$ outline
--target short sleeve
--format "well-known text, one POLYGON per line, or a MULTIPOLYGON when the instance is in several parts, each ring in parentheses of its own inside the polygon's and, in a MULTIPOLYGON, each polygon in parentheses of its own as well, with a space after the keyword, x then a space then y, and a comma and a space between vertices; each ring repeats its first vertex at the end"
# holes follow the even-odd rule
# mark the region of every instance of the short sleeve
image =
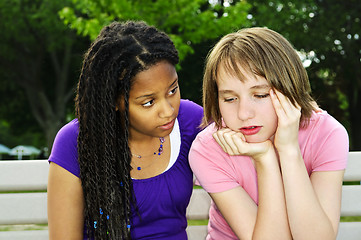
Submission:
POLYGON ((320 122, 318 130, 318 134, 317 139, 314 143, 315 148, 313 153, 315 157, 312 166, 313 171, 330 171, 343 170, 347 167, 347 163, 349 148, 349 140, 348 135, 346 130, 339 122, 329 115, 320 122))
POLYGON ((197 181, 206 191, 211 193, 218 192, 222 192, 231 189, 240 185, 235 177, 235 171, 232 165, 229 157, 215 141, 212 136, 212 132, 209 131, 208 127, 202 132, 197 137, 193 143, 190 151, 189 158, 191 168, 196 177, 197 181))
POLYGON ((73 120, 64 126, 60 129, 56 136, 53 144, 51 153, 48 160, 49 162, 53 162, 62 167, 73 174, 78 177, 80 176, 80 171, 78 161, 77 144, 78 128, 78 124, 77 120, 73 120))

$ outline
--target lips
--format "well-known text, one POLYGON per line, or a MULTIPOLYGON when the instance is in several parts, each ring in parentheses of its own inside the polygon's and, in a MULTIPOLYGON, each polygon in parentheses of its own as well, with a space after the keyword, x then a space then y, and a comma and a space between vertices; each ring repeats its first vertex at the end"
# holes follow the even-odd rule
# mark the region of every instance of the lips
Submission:
POLYGON ((159 127, 160 129, 164 130, 168 130, 173 128, 175 121, 175 119, 173 119, 173 120, 159 127))
POLYGON ((261 130, 261 126, 246 126, 248 127, 243 127, 239 129, 242 134, 245 135, 252 135, 256 134, 261 130))

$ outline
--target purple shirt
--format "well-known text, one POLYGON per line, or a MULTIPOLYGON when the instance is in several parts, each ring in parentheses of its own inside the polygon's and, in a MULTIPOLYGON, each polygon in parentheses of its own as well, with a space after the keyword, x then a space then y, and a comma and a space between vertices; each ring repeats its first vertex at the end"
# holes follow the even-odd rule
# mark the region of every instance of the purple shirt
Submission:
MULTIPOLYGON (((131 231, 132 239, 167 239, 182 240, 187 239, 186 229, 187 225, 186 211, 192 191, 193 183, 193 175, 188 162, 188 155, 191 144, 200 129, 198 127, 201 121, 203 114, 203 110, 199 105, 187 100, 181 100, 178 118, 177 116, 181 137, 181 142, 180 151, 177 159, 171 168, 159 175, 148 179, 134 179, 133 182, 134 191, 141 218, 134 211, 132 218, 132 226, 131 231)), ((80 174, 77 149, 78 121, 74 119, 63 127, 58 133, 55 139, 49 161, 57 164, 78 177, 80 174)))

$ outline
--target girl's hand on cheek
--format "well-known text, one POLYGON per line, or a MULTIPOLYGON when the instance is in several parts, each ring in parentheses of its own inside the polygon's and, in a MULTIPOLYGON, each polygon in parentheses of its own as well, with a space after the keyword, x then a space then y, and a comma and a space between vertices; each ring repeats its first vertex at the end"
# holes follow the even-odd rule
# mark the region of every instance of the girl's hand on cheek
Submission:
POLYGON ((223 128, 214 133, 213 137, 221 147, 223 151, 230 155, 243 155, 252 157, 256 160, 263 155, 267 154, 271 150, 273 150, 273 144, 268 140, 264 142, 258 143, 248 143, 245 138, 243 134, 239 132, 236 132, 228 128, 223 128))
POLYGON ((278 117, 278 126, 276 131, 274 140, 274 144, 278 151, 285 151, 291 147, 295 147, 299 148, 298 137, 299 128, 301 113, 301 108, 297 103, 297 106, 294 106, 289 99, 277 90, 270 90, 271 99, 277 115, 278 117))

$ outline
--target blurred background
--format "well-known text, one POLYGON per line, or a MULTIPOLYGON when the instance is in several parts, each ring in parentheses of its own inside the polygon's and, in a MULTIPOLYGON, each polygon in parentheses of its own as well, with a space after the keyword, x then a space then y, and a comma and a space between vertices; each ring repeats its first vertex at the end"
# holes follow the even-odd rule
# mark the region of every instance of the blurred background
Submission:
POLYGON ((102 27, 113 21, 142 20, 166 32, 173 40, 180 54, 181 63, 177 66, 180 83, 182 98, 190 99, 201 104, 201 93, 202 77, 205 58, 209 50, 223 35, 245 27, 264 26, 279 32, 289 40, 297 50, 308 72, 314 97, 320 106, 331 114, 347 128, 350 138, 350 150, 361 150, 361 2, 357 0, 224 0, 82 0, 0 0, 0 159, 28 159, 47 158, 57 131, 66 123, 74 118, 74 105, 75 89, 80 71, 83 55, 90 43, 97 35, 102 27))

